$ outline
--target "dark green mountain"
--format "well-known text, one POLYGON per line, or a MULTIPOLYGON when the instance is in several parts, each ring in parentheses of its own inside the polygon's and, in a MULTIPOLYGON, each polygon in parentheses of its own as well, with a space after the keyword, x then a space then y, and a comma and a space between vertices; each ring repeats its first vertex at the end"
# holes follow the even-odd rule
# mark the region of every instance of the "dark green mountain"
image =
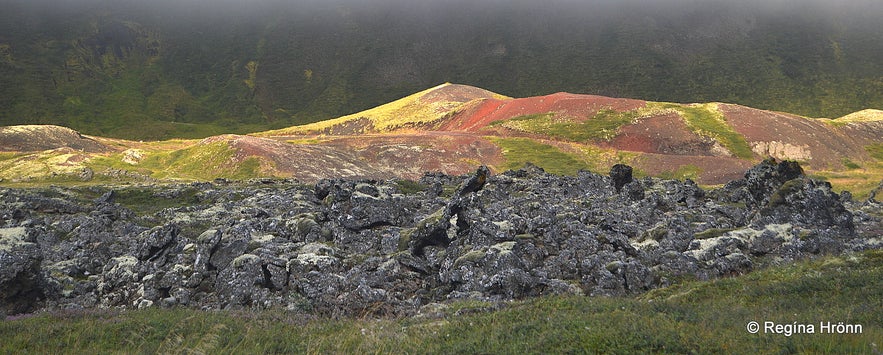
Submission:
POLYGON ((883 4, 864 0, 828 6, 815 2, 756 2, 666 0, 650 4, 637 1, 552 2, 468 1, 405 2, 400 0, 280 3, 188 0, 179 1, 37 0, 2 0, 0 16, 0 124, 60 124, 91 134, 142 139, 207 136, 212 134, 264 130, 321 120, 367 109, 443 82, 465 83, 519 98, 562 91, 675 102, 721 101, 818 117, 836 117, 866 108, 883 108, 883 4))

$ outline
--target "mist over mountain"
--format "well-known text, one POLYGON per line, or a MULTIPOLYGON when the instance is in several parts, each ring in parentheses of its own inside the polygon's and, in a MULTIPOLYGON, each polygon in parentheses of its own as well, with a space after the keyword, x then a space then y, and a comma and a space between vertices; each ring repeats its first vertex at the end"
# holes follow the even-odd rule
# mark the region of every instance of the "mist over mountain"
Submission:
POLYGON ((254 131, 316 121, 364 110, 443 82, 465 83, 519 98, 562 91, 675 102, 721 101, 818 117, 837 117, 866 108, 883 108, 883 5, 875 1, 828 2, 818 1, 695 1, 691 0, 629 1, 400 1, 341 0, 337 1, 174 1, 41 0, 35 1, 1 1, 0 28, 0 125, 50 123, 69 126, 87 133, 140 139, 205 136, 218 133, 254 131))

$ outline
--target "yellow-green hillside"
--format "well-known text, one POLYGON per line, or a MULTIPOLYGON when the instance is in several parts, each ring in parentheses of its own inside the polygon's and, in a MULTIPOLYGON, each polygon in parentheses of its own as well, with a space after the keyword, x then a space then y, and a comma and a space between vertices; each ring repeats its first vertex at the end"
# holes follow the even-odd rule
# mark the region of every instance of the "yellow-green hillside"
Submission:
POLYGON ((491 98, 504 99, 508 97, 493 92, 464 85, 447 83, 410 95, 395 101, 360 112, 338 118, 305 125, 257 133, 254 135, 261 136, 281 136, 295 134, 351 134, 381 132, 385 132, 404 127, 431 123, 436 121, 468 102, 476 99, 491 98))
POLYGON ((830 122, 836 124, 842 124, 854 122, 874 122, 883 121, 883 110, 871 109, 866 109, 864 110, 858 111, 836 119, 830 122))

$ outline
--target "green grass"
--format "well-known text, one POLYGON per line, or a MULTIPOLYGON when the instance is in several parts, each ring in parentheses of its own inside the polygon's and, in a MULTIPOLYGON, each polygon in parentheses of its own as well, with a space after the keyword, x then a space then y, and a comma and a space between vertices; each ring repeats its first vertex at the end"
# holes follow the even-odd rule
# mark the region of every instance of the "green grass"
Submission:
POLYGON ((869 196, 871 191, 877 188, 883 180, 883 168, 879 167, 868 167, 863 171, 852 171, 848 172, 836 171, 822 171, 812 175, 812 177, 830 182, 835 192, 849 191, 855 200, 864 200, 869 196))
POLYGON ((495 312, 487 303, 471 301, 455 303, 443 310, 443 318, 357 319, 326 319, 283 310, 256 312, 204 311, 184 309, 151 309, 139 311, 73 311, 39 315, 0 322, 0 353, 171 353, 585 353, 879 353, 883 344, 883 297, 879 291, 883 278, 883 251, 872 251, 850 256, 834 257, 761 270, 743 276, 712 281, 687 281, 635 297, 605 297, 553 296, 514 302, 495 312), (745 328, 751 321, 784 324, 814 324, 815 334, 775 334, 763 331, 752 335, 745 328), (862 325, 862 334, 819 334, 821 321, 862 325))
POLYGON ((0 152, 0 162, 13 159, 21 155, 21 153, 13 152, 0 152))
POLYGON ((702 171, 700 167, 691 164, 687 165, 679 166, 676 170, 672 171, 665 171, 658 174, 658 177, 664 179, 672 179, 683 180, 688 179, 697 180, 702 171))
POLYGON ((496 144, 501 147, 506 162, 502 165, 502 170, 516 170, 521 168, 528 162, 541 167, 546 171, 550 173, 562 175, 574 175, 581 169, 588 170, 592 167, 589 164, 573 155, 564 152, 552 145, 544 144, 532 139, 526 138, 497 138, 495 137, 490 139, 496 144))
POLYGON ((716 104, 684 105, 669 103, 648 103, 648 107, 654 107, 662 109, 671 109, 677 111, 683 118, 688 127, 696 134, 718 140, 724 146, 737 157, 745 159, 749 159, 753 158, 754 154, 744 137, 727 124, 723 115, 717 108, 716 104))
POLYGON ((320 144, 326 141, 318 138, 306 138, 304 139, 300 139, 286 140, 287 143, 297 145, 307 145, 320 144))
POLYGON ((145 157, 136 165, 132 165, 122 162, 122 153, 106 157, 98 157, 89 163, 90 167, 97 172, 110 168, 134 171, 159 179, 200 180, 204 181, 219 178, 225 178, 233 180, 243 180, 257 177, 266 176, 262 172, 262 161, 256 157, 249 157, 236 164, 234 160, 234 150, 230 148, 227 142, 220 141, 206 144, 197 144, 186 148, 167 151, 155 151, 145 153, 145 157))
POLYGON ((635 177, 648 176, 645 172, 634 166, 636 162, 640 157, 640 153, 620 151, 600 148, 594 145, 564 142, 557 142, 558 146, 544 143, 538 140, 527 138, 512 138, 486 137, 501 148, 506 163, 497 166, 497 170, 514 170, 522 168, 528 162, 543 168, 547 172, 560 175, 575 175, 581 170, 591 171, 600 174, 607 174, 611 166, 618 163, 633 165, 635 177))
POLYGON ((844 159, 842 162, 845 167, 853 170, 845 171, 834 170, 832 171, 826 170, 813 173, 824 178, 832 184, 835 192, 850 191, 855 200, 862 200, 867 198, 872 190, 876 189, 883 180, 883 143, 878 143, 864 147, 873 160, 861 161, 861 165, 855 162, 844 159))
POLYGON ((396 183, 398 187, 400 192, 407 195, 414 194, 428 190, 428 186, 419 182, 415 181, 407 180, 397 180, 396 183))
POLYGON ((833 125, 838 126, 843 126, 851 123, 860 122, 873 122, 883 120, 883 111, 874 109, 864 109, 866 110, 857 111, 836 119, 824 120, 823 122, 833 125))
POLYGON ((861 169, 861 166, 851 160, 847 158, 843 158, 841 161, 844 167, 848 169, 861 169))
POLYGON ((866 146, 865 148, 872 158, 880 162, 883 162, 883 143, 876 143, 878 144, 874 144, 866 146))
POLYGON ((208 180, 218 177, 233 177, 233 175, 239 175, 238 172, 226 172, 228 164, 234 153, 226 142, 216 142, 203 145, 199 145, 175 151, 159 153, 145 158, 140 165, 152 169, 157 178, 187 178, 201 180, 208 180))
POLYGON ((145 215, 152 214, 167 208, 188 206, 197 204, 201 202, 198 196, 198 190, 194 188, 186 188, 179 193, 174 195, 163 195, 157 194, 155 188, 151 188, 129 187, 115 190, 114 202, 118 203, 132 210, 139 215, 145 215))
POLYGON ((509 120, 495 122, 491 125, 501 125, 508 128, 531 133, 537 133, 557 138, 575 142, 608 141, 614 137, 621 126, 632 123, 638 116, 638 110, 622 112, 608 109, 603 109, 590 119, 580 122, 572 122, 567 119, 556 118, 556 113, 549 113, 526 115, 515 117, 509 120))
POLYGON ((144 181, 141 176, 106 174, 108 170, 125 171, 160 180, 206 181, 221 178, 233 180, 244 180, 260 177, 273 177, 274 168, 271 162, 255 156, 242 158, 235 156, 236 150, 225 141, 219 141, 206 144, 182 140, 170 140, 137 145, 143 156, 135 165, 124 162, 125 153, 97 154, 90 156, 80 164, 72 165, 65 161, 78 153, 60 153, 48 152, 26 153, 0 153, 0 179, 7 183, 16 184, 66 184, 70 183, 88 185, 103 183, 117 183, 129 181, 144 181), (84 168, 90 168, 94 173, 92 180, 85 181, 79 176, 84 168))

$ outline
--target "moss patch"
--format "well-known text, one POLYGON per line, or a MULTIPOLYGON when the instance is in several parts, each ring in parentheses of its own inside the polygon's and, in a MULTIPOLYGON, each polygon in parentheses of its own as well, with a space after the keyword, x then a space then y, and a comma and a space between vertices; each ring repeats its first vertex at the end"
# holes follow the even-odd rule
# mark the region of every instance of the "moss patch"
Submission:
POLYGON ((164 209, 168 208, 198 205, 201 201, 198 190, 194 188, 186 188, 174 194, 158 194, 156 189, 147 187, 144 188, 134 187, 115 191, 114 201, 130 209, 137 214, 142 215, 152 214, 164 209))
POLYGON ((779 206, 787 204, 787 197, 799 191, 803 188, 804 184, 804 179, 793 179, 786 182, 775 192, 771 195, 768 206, 773 207, 779 206))
POLYGON ((502 166, 503 170, 514 170, 522 168, 527 162, 541 167, 546 171, 550 173, 562 175, 574 175, 580 170, 588 170, 590 166, 586 162, 579 159, 574 155, 566 153, 554 146, 541 143, 529 138, 490 138, 493 142, 502 148, 503 154, 506 161, 502 166))
POLYGON ((419 182, 408 180, 397 180, 396 183, 400 192, 403 194, 410 195, 425 191, 428 189, 428 186, 419 182))
POLYGON ((672 103, 648 103, 648 108, 670 109, 676 111, 682 117, 689 128, 696 134, 714 139, 718 141, 738 158, 749 159, 753 158, 754 154, 744 137, 727 124, 724 116, 718 109, 716 104, 712 103, 704 104, 684 105, 672 103))
POLYGON ((684 165, 677 168, 679 169, 672 171, 665 171, 658 174, 658 177, 664 179, 674 179, 681 180, 690 179, 697 180, 702 171, 700 167, 690 164, 691 165, 684 165))
POLYGON ((206 144, 197 144, 185 148, 168 151, 156 150, 145 153, 143 159, 136 165, 129 164, 122 161, 123 153, 93 159, 88 165, 97 172, 109 169, 117 169, 137 172, 158 179, 203 180, 212 180, 218 178, 241 180, 265 176, 263 169, 264 162, 258 157, 250 157, 240 160, 235 159, 235 150, 230 148, 227 142, 215 142, 206 144))
POLYGON ((861 166, 851 160, 847 158, 843 158, 842 161, 841 161, 845 168, 850 169, 861 169, 861 166))
POLYGON ((527 115, 515 117, 509 120, 494 122, 493 124, 520 131, 541 134, 556 138, 577 142, 608 141, 615 137, 618 130, 621 126, 632 123, 639 115, 637 110, 623 112, 607 109, 599 111, 595 116, 582 122, 574 122, 569 118, 556 113, 547 113, 527 115))
POLYGON ((880 162, 883 162, 883 143, 876 143, 878 144, 874 144, 866 146, 865 148, 872 158, 880 162))

